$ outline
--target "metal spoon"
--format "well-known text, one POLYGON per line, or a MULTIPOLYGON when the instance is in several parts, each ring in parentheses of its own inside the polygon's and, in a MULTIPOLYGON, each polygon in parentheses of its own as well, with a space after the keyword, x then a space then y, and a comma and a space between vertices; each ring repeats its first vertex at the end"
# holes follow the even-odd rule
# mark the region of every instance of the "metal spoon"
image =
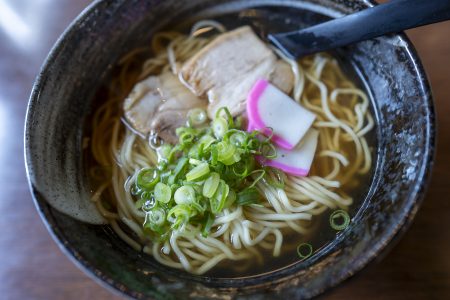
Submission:
POLYGON ((398 32, 403 30, 450 19, 450 0, 392 0, 392 1, 346 16, 304 29, 285 33, 269 34, 268 39, 287 55, 293 58, 298 58, 302 56, 343 46, 366 40, 386 34, 398 32))

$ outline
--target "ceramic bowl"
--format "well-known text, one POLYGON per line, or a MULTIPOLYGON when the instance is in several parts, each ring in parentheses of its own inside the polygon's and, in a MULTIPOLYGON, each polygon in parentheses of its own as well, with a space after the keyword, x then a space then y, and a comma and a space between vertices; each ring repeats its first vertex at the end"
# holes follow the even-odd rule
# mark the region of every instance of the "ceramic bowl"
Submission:
POLYGON ((150 257, 137 252, 120 240, 107 225, 91 225, 66 215, 63 207, 54 207, 55 200, 89 199, 90 192, 82 155, 82 138, 87 116, 92 109, 94 96, 118 59, 132 49, 148 43, 155 32, 200 18, 218 18, 231 28, 250 23, 260 33, 293 30, 364 9, 375 4, 369 1, 356 0, 278 0, 192 0, 188 1, 168 0, 105 0, 92 3, 68 28, 50 53, 34 85, 28 108, 25 133, 26 163, 30 187, 39 213, 51 234, 60 247, 75 264, 104 286, 128 296, 141 299, 202 298, 226 299, 243 297, 254 299, 281 297, 288 299, 300 299, 315 296, 340 283, 362 269, 370 262, 379 258, 409 226, 417 211, 429 180, 435 150, 435 117, 430 88, 419 59, 412 45, 404 34, 389 35, 339 49, 335 53, 367 92, 370 97, 377 126, 374 131, 375 159, 370 185, 362 196, 351 226, 336 236, 332 242, 308 259, 277 271, 251 277, 226 279, 190 275, 161 266, 150 257))

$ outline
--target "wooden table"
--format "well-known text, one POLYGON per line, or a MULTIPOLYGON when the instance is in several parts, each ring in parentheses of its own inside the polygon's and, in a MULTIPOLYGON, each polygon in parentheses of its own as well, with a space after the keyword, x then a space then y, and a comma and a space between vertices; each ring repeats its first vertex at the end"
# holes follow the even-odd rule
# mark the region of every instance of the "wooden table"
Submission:
MULTIPOLYGON (((36 212, 27 186, 23 158, 23 125, 27 102, 32 84, 40 66, 51 46, 67 25, 90 1, 84 0, 0 0, 0 295, 0 299, 116 299, 111 293, 99 286, 73 265, 61 252, 48 234, 36 212)), ((386 258, 380 263, 372 265, 355 277, 320 298, 325 299, 450 299, 450 78, 450 23, 446 22, 407 32, 416 46, 427 71, 433 88, 439 122, 438 152, 432 181, 427 197, 410 230, 386 258)))

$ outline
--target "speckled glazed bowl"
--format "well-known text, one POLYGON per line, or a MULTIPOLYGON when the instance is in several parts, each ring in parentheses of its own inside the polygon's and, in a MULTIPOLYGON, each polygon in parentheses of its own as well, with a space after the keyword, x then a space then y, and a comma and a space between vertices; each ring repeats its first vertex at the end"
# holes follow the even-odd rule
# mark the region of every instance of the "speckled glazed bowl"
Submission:
POLYGON ((220 299, 243 298, 257 299, 270 298, 300 299, 315 296, 345 280, 379 257, 408 227, 418 209, 431 173, 435 143, 435 118, 429 86, 422 67, 412 45, 403 34, 386 36, 341 49, 335 53, 349 67, 350 73, 367 91, 371 99, 377 123, 375 134, 375 159, 372 178, 350 227, 336 236, 332 242, 308 259, 277 271, 252 277, 227 279, 193 276, 163 267, 149 257, 135 251, 122 242, 107 225, 89 225, 66 215, 50 205, 56 199, 89 199, 88 179, 82 164, 82 136, 86 117, 92 108, 92 100, 101 83, 108 75, 116 61, 129 50, 147 43, 156 31, 198 18, 219 18, 231 27, 249 23, 262 32, 292 30, 363 9, 374 4, 369 1, 341 0, 278 0, 192 0, 188 1, 168 0, 105 0, 94 2, 68 29, 54 47, 35 83, 28 108, 25 133, 26 163, 30 186, 38 210, 48 229, 61 248, 80 268, 103 285, 131 297, 156 299, 209 298, 220 299))

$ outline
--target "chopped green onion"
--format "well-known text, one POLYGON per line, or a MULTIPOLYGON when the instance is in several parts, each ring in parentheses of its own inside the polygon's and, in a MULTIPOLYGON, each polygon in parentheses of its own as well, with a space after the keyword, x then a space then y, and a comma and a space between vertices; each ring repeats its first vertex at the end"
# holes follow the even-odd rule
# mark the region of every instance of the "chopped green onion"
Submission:
POLYGON ((305 259, 311 256, 313 252, 313 246, 308 243, 303 243, 299 245, 298 245, 297 249, 297 253, 298 255, 301 259, 305 259))
POLYGON ((175 184, 176 178, 174 175, 170 175, 169 177, 168 175, 167 184, 171 185, 171 186, 175 184))
POLYGON ((220 176, 218 173, 214 172, 213 171, 204 183, 202 193, 204 197, 211 198, 215 193, 219 185, 220 181, 220 176))
POLYGON ((165 212, 164 210, 160 208, 156 208, 146 213, 145 220, 143 225, 144 229, 148 228, 149 229, 160 234, 164 234, 165 232, 164 226, 166 217, 165 212))
POLYGON ((239 116, 238 116, 235 118, 234 125, 235 128, 242 128, 244 123, 244 119, 241 115, 239 116))
POLYGON ((170 158, 170 153, 172 149, 172 147, 168 144, 164 144, 157 149, 158 158, 158 162, 160 162, 162 160, 168 160, 169 156, 170 158))
POLYGON ((191 186, 197 194, 202 194, 203 181, 199 182, 195 182, 185 181, 183 184, 187 186, 191 186))
POLYGON ((205 123, 207 119, 207 115, 205 110, 201 108, 194 108, 189 111, 187 115, 188 115, 189 125, 194 127, 197 126, 201 125, 205 123))
POLYGON ((268 176, 268 178, 267 179, 269 184, 276 188, 283 189, 284 189, 285 184, 284 181, 284 173, 283 173, 279 170, 274 168, 274 169, 271 170, 273 174, 273 176, 268 176), (275 179, 272 178, 274 177, 275 179))
POLYGON ((238 162, 232 166, 232 170, 235 176, 236 176, 242 179, 246 177, 249 174, 247 164, 246 162, 238 162))
POLYGON ((178 189, 181 185, 177 184, 171 184, 169 185, 172 191, 174 191, 178 189))
POLYGON ((193 128, 185 127, 181 127, 176 129, 176 133, 179 138, 179 145, 183 148, 185 148, 192 145, 194 142, 198 134, 199 134, 199 130, 193 128))
POLYGON ((263 169, 259 169, 261 170, 255 170, 250 173, 251 174, 257 174, 254 176, 256 176, 255 180, 253 182, 249 187, 250 188, 254 187, 261 179, 265 177, 266 171, 263 169))
POLYGON ((177 153, 181 150, 182 150, 182 147, 179 145, 177 145, 171 149, 168 158, 167 156, 167 161, 170 162, 172 162, 177 153))
POLYGON ((190 218, 193 214, 193 210, 188 206, 190 205, 182 204, 177 204, 169 211, 166 220, 173 224, 170 226, 174 229, 178 229, 182 225, 188 222, 190 218))
POLYGON ((214 219, 215 219, 213 214, 209 213, 207 216, 206 221, 203 226, 202 235, 203 237, 207 237, 209 235, 213 222, 214 224, 214 219))
POLYGON ((250 150, 251 153, 260 153, 259 149, 261 145, 261 141, 259 139, 255 138, 252 138, 247 142, 246 147, 249 151, 250 150))
POLYGON ((253 157, 251 156, 245 160, 237 162, 232 166, 232 170, 235 176, 240 177, 238 178, 242 179, 248 176, 254 169, 255 161, 253 157))
POLYGON ((178 138, 180 139, 179 143, 182 145, 186 145, 192 143, 194 141, 195 137, 195 136, 191 134, 193 133, 185 132, 178 138))
POLYGON ((258 191, 255 187, 251 187, 244 190, 237 194, 237 199, 236 203, 239 205, 243 205, 241 206, 255 204, 259 202, 261 197, 258 191))
POLYGON ((202 145, 198 143, 195 143, 189 150, 188 155, 187 155, 190 159, 188 160, 195 159, 200 159, 200 157, 201 157, 199 152, 202 151, 198 148, 202 145))
POLYGON ((201 164, 202 162, 203 161, 194 158, 190 158, 189 160, 189 164, 194 165, 196 166, 201 164))
POLYGON ((171 170, 167 170, 161 173, 160 174, 160 182, 166 183, 168 182, 168 178, 172 175, 172 171, 171 170))
POLYGON ((218 158, 218 151, 217 144, 215 144, 211 146, 211 164, 215 166, 216 164, 217 166, 218 158))
POLYGON ((153 196, 150 200, 144 199, 141 200, 145 200, 144 204, 142 205, 142 209, 145 211, 149 211, 155 207, 156 202, 154 198, 153 196))
POLYGON ((188 162, 188 158, 184 157, 182 157, 178 162, 175 168, 173 173, 174 179, 175 181, 186 166, 187 166, 188 162))
POLYGON ((240 130, 242 118, 234 120, 227 108, 220 108, 209 126, 203 126, 206 120, 206 114, 204 110, 198 109, 191 110, 188 114, 189 119, 188 126, 176 128, 178 142, 174 145, 163 144, 157 149, 158 159, 157 167, 140 169, 130 189, 130 193, 134 200, 137 209, 142 209, 145 213, 144 232, 152 241, 165 242, 171 235, 173 231, 182 231, 189 227, 184 226, 190 224, 204 236, 208 236, 216 216, 226 208, 233 208, 237 206, 258 204, 261 200, 262 196, 256 186, 261 179, 275 187, 283 187, 283 176, 268 167, 262 167, 256 162, 255 155, 261 155, 267 158, 276 157, 275 147, 270 142, 271 138, 258 131, 248 132, 240 130))
POLYGON ((153 193, 148 191, 145 191, 141 193, 140 198, 146 200, 153 200, 153 193))
POLYGON ((330 216, 330 224, 333 229, 339 231, 344 230, 349 225, 350 221, 350 217, 348 213, 346 211, 342 210, 335 210, 330 216))
POLYGON ((236 200, 237 198, 236 192, 231 189, 230 189, 226 199, 225 201, 224 208, 228 208, 232 206, 236 200))
POLYGON ((231 165, 239 161, 240 159, 240 155, 237 151, 236 147, 230 143, 228 143, 223 141, 218 143, 217 144, 218 156, 217 160, 222 163, 226 165, 231 165))
POLYGON ((136 209, 142 209, 143 206, 147 200, 146 199, 142 199, 143 198, 139 199, 139 200, 134 203, 136 204, 134 204, 136 209))
POLYGON ((163 183, 159 182, 160 183, 156 184, 154 191, 155 200, 158 202, 163 203, 167 203, 170 201, 171 197, 171 190, 169 186, 163 183))
POLYGON ((147 218, 147 220, 145 221, 152 223, 156 225, 162 225, 165 221, 166 218, 164 209, 158 208, 151 211, 146 214, 147 218))
POLYGON ((195 201, 195 191, 193 187, 189 186, 182 186, 176 190, 174 195, 174 199, 177 204, 189 204, 195 201))
POLYGON ((273 159, 277 157, 277 152, 275 147, 273 144, 265 142, 266 143, 262 143, 261 148, 261 155, 268 159, 273 159))
POLYGON ((230 112, 227 107, 222 107, 218 109, 215 116, 215 119, 220 118, 224 118, 221 115, 222 111, 224 111, 226 116, 228 120, 227 124, 231 127, 235 127, 234 126, 233 118, 230 112))
POLYGON ((145 189, 148 190, 153 188, 159 180, 159 172, 157 169, 153 168, 145 168, 138 172, 136 181, 136 185, 141 189, 145 189))
POLYGON ((221 138, 224 136, 228 129, 228 125, 226 120, 225 119, 221 117, 217 117, 213 122, 213 131, 216 138, 221 138))
POLYGON ((199 139, 199 143, 202 144, 203 144, 203 149, 206 150, 217 140, 210 135, 204 135, 199 139))
POLYGON ((195 167, 186 174, 186 180, 191 181, 200 180, 198 179, 203 179, 210 171, 208 163, 204 162, 206 163, 201 163, 195 167))
POLYGON ((206 208, 206 206, 205 205, 201 205, 201 204, 197 202, 193 202, 189 204, 190 206, 191 207, 197 211, 202 213, 205 212, 206 208))
POLYGON ((205 153, 205 148, 204 144, 200 143, 199 145, 198 143, 197 151, 196 156, 199 158, 203 158, 203 157, 205 153))
POLYGON ((222 180, 220 180, 219 186, 215 194, 210 200, 211 212, 215 214, 217 214, 221 212, 225 204, 225 201, 228 195, 229 191, 229 186, 222 180))
POLYGON ((230 142, 234 145, 238 147, 242 146, 245 142, 247 139, 247 134, 241 131, 234 133, 230 136, 230 142))

